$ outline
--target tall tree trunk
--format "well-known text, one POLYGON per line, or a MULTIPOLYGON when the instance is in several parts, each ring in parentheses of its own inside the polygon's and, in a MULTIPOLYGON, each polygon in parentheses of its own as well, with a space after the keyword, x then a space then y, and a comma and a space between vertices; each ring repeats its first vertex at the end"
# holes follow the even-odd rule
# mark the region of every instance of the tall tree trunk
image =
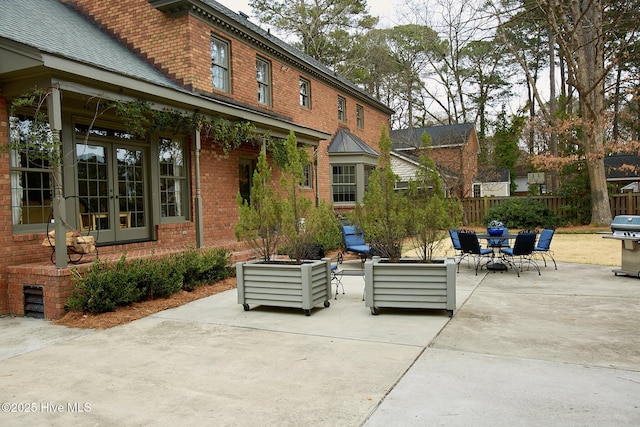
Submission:
POLYGON ((577 69, 575 73, 576 87, 580 97, 581 108, 585 122, 584 137, 584 145, 586 160, 590 181, 592 201, 592 210, 591 223, 595 225, 609 225, 612 221, 604 164, 604 132, 606 121, 604 117, 605 109, 604 82, 605 78, 604 52, 603 9, 602 0, 593 0, 589 2, 571 0, 573 17, 578 19, 577 33, 581 43, 579 49, 575 52, 577 69))
MULTIPOLYGON (((549 148, 552 156, 557 157, 558 155, 558 135, 555 128, 556 122, 556 87, 555 76, 556 72, 555 65, 555 36, 550 26, 549 31, 549 73, 550 77, 549 106, 549 112, 551 131, 550 135, 549 148)), ((558 175, 556 171, 552 171, 550 179, 551 188, 551 192, 555 192, 558 187, 558 175)))

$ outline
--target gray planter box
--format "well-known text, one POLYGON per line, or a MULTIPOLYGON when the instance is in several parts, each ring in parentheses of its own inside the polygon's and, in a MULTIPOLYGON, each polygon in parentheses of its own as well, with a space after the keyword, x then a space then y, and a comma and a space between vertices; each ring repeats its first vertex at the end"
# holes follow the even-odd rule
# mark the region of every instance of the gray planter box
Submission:
POLYGON ((378 308, 415 308, 447 310, 449 317, 453 315, 456 305, 456 277, 455 262, 453 258, 446 258, 443 263, 425 263, 404 261, 396 263, 391 263, 378 257, 375 257, 365 263, 365 306, 370 307, 372 315, 378 314, 378 308))
POLYGON ((318 305, 330 306, 331 286, 330 259, 326 258, 321 260, 311 261, 304 261, 301 265, 282 263, 267 264, 256 261, 245 262, 236 264, 237 276, 237 287, 238 303, 243 305, 246 312, 253 305, 262 305, 303 309, 306 315, 310 315, 312 308, 318 305))

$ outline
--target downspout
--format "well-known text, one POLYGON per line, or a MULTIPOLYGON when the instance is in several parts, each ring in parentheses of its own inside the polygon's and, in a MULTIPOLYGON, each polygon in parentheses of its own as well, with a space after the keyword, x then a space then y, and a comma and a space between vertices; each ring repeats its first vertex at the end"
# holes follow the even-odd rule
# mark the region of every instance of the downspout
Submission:
POLYGON ((319 207, 320 199, 319 200, 318 175, 318 148, 316 145, 314 148, 314 171, 315 187, 315 191, 316 207, 319 207))
POLYGON ((204 231, 202 213, 201 179, 200 174, 200 153, 201 149, 200 130, 196 129, 193 136, 195 149, 194 157, 195 177, 195 217, 196 239, 196 248, 204 248, 204 231))
POLYGON ((65 225, 66 215, 65 204, 62 185, 61 144, 60 135, 62 128, 62 113, 60 92, 58 87, 53 86, 47 101, 49 124, 52 135, 53 145, 57 151, 55 155, 57 159, 54 163, 53 177, 54 185, 53 210, 55 236, 55 263, 57 268, 64 268, 68 267, 68 258, 66 242, 66 230, 65 225))

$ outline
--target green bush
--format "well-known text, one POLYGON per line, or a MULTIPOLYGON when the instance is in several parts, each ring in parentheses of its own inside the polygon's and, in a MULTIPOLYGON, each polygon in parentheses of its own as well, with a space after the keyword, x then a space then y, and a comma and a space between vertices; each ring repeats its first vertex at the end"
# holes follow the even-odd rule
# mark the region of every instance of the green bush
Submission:
POLYGON ((178 255, 178 262, 182 264, 183 268, 183 289, 187 291, 192 291, 198 286, 208 283, 213 283, 231 276, 234 272, 230 267, 230 256, 229 252, 223 249, 207 249, 199 250, 191 248, 178 255))
POLYGON ((520 229, 533 229, 537 227, 548 228, 553 228, 557 226, 557 219, 551 210, 542 203, 529 198, 511 198, 490 209, 488 214, 483 219, 484 224, 488 224, 491 220, 498 220, 503 222, 506 227, 520 229))
POLYGON ((196 286, 206 283, 213 283, 233 275, 233 270, 230 266, 230 253, 223 249, 206 249, 201 251, 190 249, 182 253, 159 259, 153 255, 149 258, 126 261, 126 253, 115 263, 107 261, 96 260, 91 269, 81 274, 75 268, 73 272, 73 289, 66 305, 66 309, 95 314, 111 311, 117 307, 128 305, 134 302, 157 298, 166 298, 182 289, 191 290, 196 286))
POLYGON ((317 243, 321 245, 327 252, 342 247, 342 235, 340 227, 340 223, 333 210, 333 206, 325 202, 321 202, 318 208, 322 214, 318 215, 321 219, 321 223, 317 237, 317 243))
POLYGON ((73 275, 74 288, 67 302, 68 309, 81 311, 85 313, 99 313, 111 311, 118 306, 127 305, 144 297, 144 291, 137 287, 134 281, 130 280, 131 272, 135 271, 125 259, 124 254, 115 265, 107 261, 96 260, 91 268, 82 275, 74 268, 73 275))

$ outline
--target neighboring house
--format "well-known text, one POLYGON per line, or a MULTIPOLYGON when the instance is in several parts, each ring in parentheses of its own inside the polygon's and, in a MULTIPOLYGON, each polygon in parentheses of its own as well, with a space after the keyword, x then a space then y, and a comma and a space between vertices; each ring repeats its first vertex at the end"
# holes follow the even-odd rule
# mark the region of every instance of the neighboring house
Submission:
MULTIPOLYGON (((334 201, 332 175, 341 172, 332 168, 328 146, 340 131, 347 130, 366 146, 376 147, 382 124, 388 125, 392 110, 321 64, 212 0, 4 0, 0 2, 0 146, 7 146, 9 135, 8 113, 13 99, 34 88, 55 88, 47 106, 52 129, 59 129, 64 157, 62 191, 67 198, 62 221, 80 230, 99 224, 100 232, 95 234, 102 255, 139 249, 161 253, 190 246, 229 248, 237 260, 249 256, 243 244, 236 242, 233 231, 238 215, 236 193, 247 195, 261 141, 251 141, 226 154, 219 144, 196 131, 186 136, 148 131, 141 139, 129 134, 122 119, 107 112, 92 123, 96 100, 145 100, 157 110, 174 110, 237 122, 251 122, 260 133, 267 133, 273 138, 285 138, 292 129, 300 142, 314 151, 315 167, 307 172, 305 191, 312 198, 334 201)), ((46 231, 53 195, 51 171, 6 150, 0 153, 2 199, 7 201, 1 209, 0 314, 24 314, 24 287, 42 287, 45 318, 60 317, 70 288, 70 269, 59 256, 54 267, 41 243, 46 231)), ((366 182, 367 169, 355 168, 355 182, 366 182)), ((362 154, 370 165, 375 152, 362 154)), ((335 156, 337 166, 347 164, 335 156)))
POLYGON ((415 180, 416 174, 419 170, 419 158, 404 152, 392 151, 390 152, 391 168, 398 177, 398 179, 395 185, 396 189, 406 189, 410 180, 415 180))
POLYGON ((605 171, 607 182, 616 186, 617 190, 622 192, 627 191, 638 192, 638 182, 640 182, 640 156, 633 154, 622 154, 618 155, 612 155, 604 157, 605 171))
POLYGON ((390 137, 393 143, 393 152, 408 154, 418 158, 422 135, 425 131, 432 139, 432 146, 431 156, 437 165, 447 191, 456 195, 461 198, 472 196, 474 178, 477 174, 477 157, 479 153, 479 144, 474 124, 470 123, 416 128, 390 131, 390 137))
POLYGON ((510 196, 510 171, 507 169, 501 169, 499 170, 487 170, 479 171, 478 175, 474 181, 473 188, 473 197, 506 197, 510 196))

